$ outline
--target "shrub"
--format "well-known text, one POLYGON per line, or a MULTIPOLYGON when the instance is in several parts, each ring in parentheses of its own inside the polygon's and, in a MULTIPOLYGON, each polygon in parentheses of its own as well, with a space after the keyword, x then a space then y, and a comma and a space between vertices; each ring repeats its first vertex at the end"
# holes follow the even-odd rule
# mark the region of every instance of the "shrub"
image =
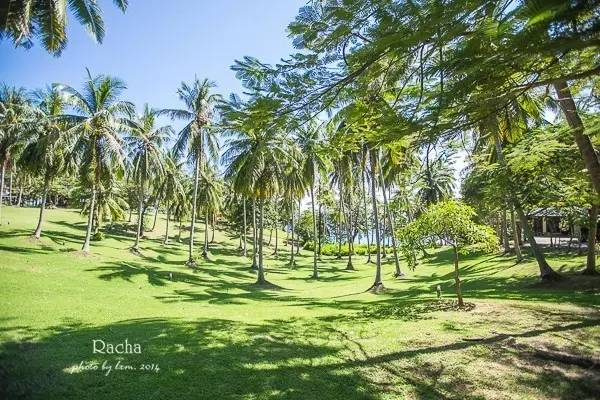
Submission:
MULTIPOLYGON (((323 243, 321 246, 321 254, 328 256, 338 256, 338 243, 323 243)), ((367 255, 367 244, 354 244, 354 255, 367 255)), ((348 256, 349 247, 347 243, 341 245, 341 256, 348 256)), ((308 241, 304 244, 303 249, 310 251, 314 249, 312 241, 308 241)), ((370 248, 371 254, 376 254, 376 246, 371 244, 370 248)))
MULTIPOLYGON (((366 244, 359 244, 354 246, 355 254, 360 255, 367 255, 367 253, 368 249, 366 244)), ((370 249, 370 253, 372 254, 376 254, 376 245, 372 244, 371 243, 370 249)))
POLYGON ((103 232, 99 231, 99 232, 94 233, 91 238, 91 240, 96 241, 101 241, 105 239, 105 235, 103 232))

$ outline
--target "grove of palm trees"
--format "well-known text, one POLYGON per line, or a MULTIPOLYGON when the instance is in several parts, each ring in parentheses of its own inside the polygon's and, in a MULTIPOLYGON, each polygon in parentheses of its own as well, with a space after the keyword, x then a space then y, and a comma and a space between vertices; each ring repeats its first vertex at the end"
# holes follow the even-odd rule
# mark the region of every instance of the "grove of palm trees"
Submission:
POLYGON ((269 0, 209 4, 180 1, 163 8, 161 2, 75 0, 46 2, 6 0, 0 4, 0 58, 8 60, 0 72, 0 399, 595 399, 600 391, 600 272, 597 265, 600 234, 600 2, 588 0, 309 0, 292 6, 269 0))

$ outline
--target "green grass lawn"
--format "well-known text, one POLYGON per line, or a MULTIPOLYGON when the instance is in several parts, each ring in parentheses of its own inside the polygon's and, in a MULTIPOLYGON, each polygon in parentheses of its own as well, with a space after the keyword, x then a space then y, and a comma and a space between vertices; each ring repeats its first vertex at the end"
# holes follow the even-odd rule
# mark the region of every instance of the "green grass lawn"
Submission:
POLYGON ((108 234, 106 240, 92 243, 92 256, 78 253, 84 235, 85 219, 73 210, 49 209, 42 241, 31 240, 38 210, 3 207, 0 231, 0 399, 443 399, 594 399, 600 395, 600 371, 537 358, 532 349, 558 350, 576 355, 600 355, 600 281, 574 275, 584 265, 584 257, 557 253, 549 256, 550 263, 570 278, 552 287, 536 283, 537 266, 531 259, 521 264, 500 255, 463 257, 461 267, 465 300, 476 307, 466 312, 436 300, 435 285, 442 285, 444 299, 454 299, 453 270, 448 251, 436 251, 404 279, 394 280, 391 258, 384 265, 386 292, 377 295, 366 291, 373 281, 374 266, 357 255, 354 272, 344 271, 346 261, 325 256, 320 265, 321 279, 311 281, 311 255, 305 251, 296 270, 286 267, 289 248, 282 245, 279 258, 266 257, 267 279, 274 285, 266 289, 256 287, 250 260, 239 256, 237 236, 218 231, 209 261, 200 260, 197 272, 185 267, 187 245, 174 242, 166 247, 161 244, 164 221, 142 243, 141 256, 129 252, 134 234, 108 234), (115 344, 126 341, 141 344, 141 354, 93 354, 92 341, 98 339, 115 344), (137 370, 114 370, 116 364, 133 366, 137 370), (101 370, 102 363, 114 367, 110 373, 101 370), (159 370, 139 370, 143 366, 158 366, 159 370), (78 368, 82 366, 99 365, 99 370, 78 368))

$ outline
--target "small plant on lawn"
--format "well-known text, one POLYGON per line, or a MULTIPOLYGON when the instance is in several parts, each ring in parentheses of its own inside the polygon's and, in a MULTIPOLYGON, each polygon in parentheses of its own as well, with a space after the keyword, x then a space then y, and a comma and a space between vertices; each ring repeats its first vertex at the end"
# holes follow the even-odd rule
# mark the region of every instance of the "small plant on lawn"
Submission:
POLYGON ((479 251, 491 253, 498 250, 498 238, 491 227, 475 223, 472 219, 475 215, 474 209, 464 203, 456 201, 444 201, 431 206, 414 221, 404 227, 399 233, 401 245, 401 250, 408 262, 409 267, 414 269, 417 263, 417 254, 432 243, 441 242, 452 247, 454 256, 455 285, 459 307, 463 307, 464 303, 461 291, 461 283, 459 273, 459 253, 467 246, 475 246, 479 251))

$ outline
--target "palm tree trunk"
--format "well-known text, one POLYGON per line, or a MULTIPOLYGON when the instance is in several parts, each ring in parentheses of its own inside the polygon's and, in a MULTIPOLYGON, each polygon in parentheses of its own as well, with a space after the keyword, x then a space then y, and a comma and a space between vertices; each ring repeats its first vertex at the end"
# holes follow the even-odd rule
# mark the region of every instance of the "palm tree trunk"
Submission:
POLYGON ((291 199, 291 237, 290 256, 290 260, 289 264, 292 268, 295 266, 294 243, 294 201, 295 200, 291 199))
POLYGON ((376 195, 376 158, 374 152, 370 150, 370 152, 371 187, 371 197, 373 210, 374 226, 376 241, 376 273, 374 282, 370 289, 371 290, 376 292, 385 288, 382 282, 380 235, 380 231, 378 211, 376 195))
POLYGON ((194 268, 196 265, 193 255, 194 237, 195 224, 197 203, 197 199, 199 180, 199 176, 200 160, 197 156, 195 161, 194 176, 194 186, 192 204, 192 211, 190 229, 189 245, 188 254, 188 260, 186 263, 187 266, 194 268))
POLYGON ((314 179, 310 187, 311 203, 312 207, 313 229, 313 273, 312 278, 317 279, 318 277, 317 259, 318 255, 317 242, 317 223, 315 209, 314 183, 314 179))
POLYGON ((94 235, 98 233, 100 228, 99 207, 98 200, 97 202, 96 200, 96 206, 94 210, 93 218, 93 222, 92 227, 93 225, 93 231, 92 229, 93 235, 94 235))
POLYGON ((567 81, 561 80, 553 84, 561 108, 571 129, 571 131, 591 179, 593 186, 600 197, 600 161, 591 141, 589 136, 584 134, 584 126, 578 112, 569 87, 567 81))
MULTIPOLYGON (((339 216, 337 223, 337 227, 338 253, 336 259, 342 259, 341 250, 342 242, 341 233, 342 217, 344 214, 344 206, 342 194, 343 192, 342 179, 339 175, 339 216)), ((341 172, 341 166, 340 169, 341 172)))
POLYGON ((246 204, 246 200, 244 197, 243 204, 243 235, 242 233, 243 241, 243 256, 246 257, 247 255, 247 241, 246 237, 247 227, 246 204))
POLYGON ((34 238, 39 240, 41 236, 42 226, 43 221, 44 217, 45 207, 49 190, 49 186, 50 182, 46 179, 43 192, 42 201, 40 205, 40 209, 38 223, 36 228, 34 232, 34 238))
POLYGON ((9 195, 8 204, 11 205, 13 204, 12 200, 13 184, 13 169, 12 165, 11 165, 9 173, 9 195))
POLYGON ((20 184, 18 197, 17 206, 17 207, 21 207, 22 203, 23 188, 23 184, 21 180, 20 180, 19 184, 20 184))
POLYGON ((0 177, 0 226, 2 223, 1 218, 1 214, 4 196, 4 186, 6 161, 5 160, 2 164, 1 172, 0 177))
POLYGON ((385 208, 384 206, 384 211, 381 220, 381 230, 380 234, 381 236, 381 240, 382 258, 386 258, 387 257, 386 252, 386 221, 385 212, 385 208))
POLYGON ((587 250, 587 258, 586 269, 584 270, 584 274, 589 275, 595 275, 599 272, 596 269, 596 245, 597 229, 598 219, 599 205, 593 205, 589 210, 589 217, 590 219, 589 224, 587 250))
POLYGON ((510 249, 508 233, 508 226, 506 213, 506 209, 502 208, 501 213, 501 228, 502 240, 505 254, 509 254, 510 253, 510 249))
POLYGON ((512 231, 513 231, 514 248, 517 260, 517 262, 521 262, 523 258, 522 255, 520 244, 520 239, 514 214, 514 208, 511 208, 510 216, 511 220, 512 231))
POLYGON ((156 226, 157 218, 159 210, 159 206, 157 201, 154 206, 155 206, 155 211, 154 216, 153 223, 152 227, 150 231, 153 232, 156 226))
POLYGON ((138 219, 137 224, 136 237, 134 245, 132 248, 133 251, 139 251, 139 244, 141 235, 143 220, 143 213, 142 213, 144 194, 144 184, 143 179, 144 178, 140 177, 139 193, 138 212, 138 219))
POLYGON ((177 241, 179 243, 181 243, 181 239, 182 225, 182 220, 180 216, 179 219, 179 225, 177 241))
MULTIPOLYGON (((514 196, 511 200, 518 218, 521 223, 522 228, 528 241, 529 241, 532 252, 537 261, 540 272, 540 276, 542 280, 555 280, 560 278, 560 275, 553 270, 547 262, 543 254, 536 241, 526 216, 517 199, 514 196)), ((506 162, 502 151, 502 147, 497 134, 493 134, 494 138, 496 152, 499 163, 506 168, 506 162)), ((509 184, 512 188, 513 185, 509 180, 509 184)), ((510 192, 514 192, 512 189, 510 192)))
POLYGON ((260 207, 259 224, 260 236, 258 241, 259 243, 259 248, 258 255, 259 259, 258 264, 258 269, 257 284, 261 285, 266 284, 266 281, 264 273, 263 254, 263 240, 264 228, 263 224, 264 222, 263 218, 264 212, 264 200, 262 197, 260 200, 260 207))
POLYGON ((342 257, 342 217, 344 214, 344 201, 342 193, 344 192, 342 184, 342 172, 341 174, 342 168, 340 164, 338 166, 340 173, 338 177, 339 181, 338 182, 338 188, 340 192, 339 211, 339 216, 337 222, 338 255, 336 257, 339 261, 342 257))
POLYGON ((354 252, 353 247, 352 223, 352 192, 350 188, 349 195, 348 218, 347 228, 348 244, 348 260, 346 270, 354 270, 352 259, 353 253, 354 252))
POLYGON ((92 187, 92 191, 91 195, 87 226, 86 230, 86 234, 82 248, 82 252, 88 253, 89 251, 91 235, 92 230, 93 218, 95 213, 96 191, 96 187, 95 182, 92 187))
POLYGON ((322 237, 324 233, 323 213, 322 208, 322 204, 319 204, 318 211, 318 235, 317 233, 318 241, 318 248, 317 252, 318 256, 318 261, 321 261, 322 251, 322 237))
POLYGON ((257 256, 257 244, 258 240, 257 235, 258 234, 257 230, 256 209, 256 200, 257 199, 253 198, 253 259, 251 268, 254 270, 258 269, 257 256))
POLYGON ((164 241, 163 242, 165 245, 169 243, 169 232, 170 212, 170 208, 168 200, 165 205, 166 209, 166 224, 164 241))
POLYGON ((395 266, 395 272, 394 276, 399 277, 404 276, 404 273, 401 271, 397 249, 397 245, 395 235, 395 230, 394 223, 391 211, 389 207, 388 198, 386 192, 386 187, 383 173, 382 168, 380 163, 379 168, 379 175, 381 182, 384 204, 384 213, 386 214, 391 232, 392 245, 392 249, 394 258, 395 266))
POLYGON ((363 200, 365 220, 365 230, 367 245, 367 264, 372 262, 371 258, 370 243, 369 215, 368 214, 367 199, 366 186, 365 182, 366 180, 365 176, 364 167, 361 171, 362 178, 363 200))
POLYGON ((132 209, 133 208, 129 207, 129 215, 128 222, 131 222, 132 218, 132 209))
POLYGON ((273 232, 273 228, 270 228, 270 232, 268 246, 271 246, 272 242, 273 232))
POLYGON ((515 210, 520 221, 526 237, 530 245, 533 254, 536 259, 538 266, 540 270, 540 276, 542 280, 555 280, 560 278, 560 275, 553 270, 549 265, 546 260, 534 237, 533 233, 525 215, 523 211, 520 206, 515 205, 515 210))
POLYGON ((459 273, 459 259, 457 246, 453 245, 454 262, 455 276, 455 288, 457 296, 458 302, 458 306, 460 307, 464 307, 464 303, 461 290, 461 283, 459 273))
POLYGON ((212 217, 211 230, 211 238, 210 243, 214 243, 215 235, 216 216, 214 213, 212 217))
MULTIPOLYGON (((299 255, 300 253, 299 239, 296 239, 296 255, 299 255)), ((298 202, 298 218, 300 218, 301 206, 301 199, 299 199, 298 202)))
POLYGON ((278 227, 276 223, 275 230, 275 246, 273 254, 275 256, 277 256, 278 252, 278 227))
POLYGON ((208 211, 206 211, 205 214, 204 235, 204 239, 202 256, 203 258, 207 258, 208 254, 208 222, 209 218, 208 215, 208 211))

